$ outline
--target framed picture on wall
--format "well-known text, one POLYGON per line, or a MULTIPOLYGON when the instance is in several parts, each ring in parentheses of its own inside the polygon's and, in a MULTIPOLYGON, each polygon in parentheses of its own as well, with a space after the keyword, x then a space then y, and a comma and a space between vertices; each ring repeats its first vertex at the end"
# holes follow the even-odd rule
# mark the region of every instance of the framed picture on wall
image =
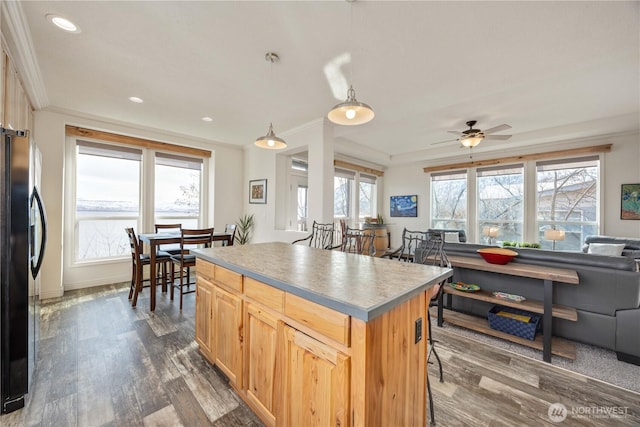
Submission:
POLYGON ((390 217, 417 217, 417 195, 406 195, 402 196, 390 196, 390 217))
POLYGON ((267 179, 261 179, 259 180, 250 180, 250 186, 249 195, 250 193, 249 203, 256 204, 267 204, 267 179))
POLYGON ((640 184, 622 184, 621 189, 621 220, 640 220, 640 184))

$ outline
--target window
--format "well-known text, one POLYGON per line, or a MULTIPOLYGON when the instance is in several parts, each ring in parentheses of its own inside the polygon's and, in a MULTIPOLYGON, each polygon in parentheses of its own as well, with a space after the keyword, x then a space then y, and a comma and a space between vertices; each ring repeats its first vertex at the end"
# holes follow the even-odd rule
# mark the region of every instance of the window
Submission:
POLYGON ((308 163, 306 157, 306 152, 295 156, 290 157, 290 191, 288 215, 287 214, 288 229, 299 231, 307 231, 308 207, 308 163))
POLYGON ((84 261, 124 256, 130 253, 129 243, 123 228, 137 226, 140 213, 140 182, 142 151, 138 149, 114 146, 84 141, 77 141, 76 152, 75 225, 75 261, 84 261))
POLYGON ((334 178, 334 218, 339 219, 344 219, 348 221, 351 217, 353 209, 353 194, 356 172, 348 170, 336 168, 334 178))
POLYGON ((599 190, 600 156, 595 154, 567 159, 530 160, 520 164, 480 167, 471 167, 467 170, 440 172, 431 172, 431 212, 430 223, 432 228, 466 229, 469 243, 500 244, 504 241, 539 243, 543 249, 552 249, 570 251, 581 251, 585 236, 599 234, 599 190), (545 239, 545 231, 555 229, 564 231, 564 240, 551 241, 545 239))
POLYGON ((580 251, 586 236, 596 234, 598 229, 598 201, 599 159, 596 155, 572 160, 544 161, 536 162, 537 208, 537 225, 539 241, 543 248, 551 249, 554 243, 544 239, 544 231, 550 229, 565 230, 565 240, 555 242, 556 250, 580 251))
POLYGON ((455 171, 457 172, 437 173, 431 174, 431 228, 458 229, 466 229, 467 213, 467 175, 466 171, 455 171))
POLYGON ((160 223, 180 223, 185 227, 198 227, 202 215, 203 197, 201 193, 204 163, 203 159, 157 152, 144 148, 138 148, 121 145, 75 139, 74 143, 75 153, 73 172, 70 178, 69 194, 76 194, 73 203, 73 218, 67 219, 67 226, 75 244, 69 253, 70 264, 105 261, 130 257, 130 245, 124 229, 132 226, 138 234, 143 230, 152 232, 154 221, 160 223), (154 168, 142 167, 146 158, 155 159, 154 168), (154 194, 147 197, 141 197, 153 190, 154 194), (155 186, 150 184, 155 178, 155 186))
POLYGON ((363 221, 365 217, 373 217, 377 216, 377 192, 376 183, 377 179, 376 176, 363 173, 359 173, 359 219, 363 221))
POLYGON ((363 221, 367 217, 377 217, 377 177, 362 172, 339 168, 336 167, 334 177, 334 219, 338 222, 337 220, 344 219, 349 224, 353 226, 355 221, 363 221))
POLYGON ((186 157, 172 154, 156 153, 155 158, 155 223, 181 223, 184 228, 197 228, 200 216, 202 167, 203 163, 202 159, 186 157))
POLYGON ((523 164, 494 168, 479 168, 476 173, 477 199, 477 210, 478 222, 477 235, 487 241, 482 243, 494 244, 496 236, 502 241, 512 241, 521 242, 523 238, 523 203, 524 183, 523 164))

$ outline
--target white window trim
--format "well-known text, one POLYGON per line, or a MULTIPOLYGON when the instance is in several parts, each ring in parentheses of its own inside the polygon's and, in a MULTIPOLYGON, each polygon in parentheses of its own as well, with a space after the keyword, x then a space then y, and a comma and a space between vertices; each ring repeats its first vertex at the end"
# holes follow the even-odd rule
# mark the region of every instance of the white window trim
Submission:
MULTIPOLYGON (((505 166, 523 164, 524 170, 524 192, 523 207, 524 211, 523 220, 523 241, 532 242, 538 242, 537 197, 536 181, 537 177, 537 160, 526 160, 505 164, 505 166)), ((476 243, 481 241, 481 236, 478 236, 476 228, 478 223, 477 206, 477 186, 476 173, 478 168, 487 168, 487 166, 481 166, 462 169, 456 168, 449 171, 453 174, 460 171, 466 171, 467 175, 467 221, 466 226, 467 242, 476 243)), ((602 230, 601 218, 603 218, 604 210, 601 191, 605 184, 605 165, 604 152, 597 155, 599 161, 598 182, 596 191, 597 197, 596 213, 597 212, 596 224, 597 234, 602 230)), ((427 198, 429 202, 429 213, 428 222, 430 225, 433 217, 433 207, 431 201, 431 176, 447 174, 447 170, 435 172, 428 173, 427 198)), ((559 157, 553 160, 560 162, 570 162, 579 158, 585 157, 585 155, 577 155, 569 157, 559 157)))
MULTIPOLYGON (((155 184, 155 156, 156 150, 71 135, 66 135, 65 142, 64 189, 63 200, 63 244, 61 249, 63 253, 63 286, 64 290, 78 289, 92 286, 129 281, 131 277, 131 259, 130 255, 99 260, 75 261, 75 234, 76 188, 75 184, 76 174, 76 148, 77 140, 81 140, 109 145, 142 149, 142 167, 140 173, 140 205, 142 213, 136 227, 136 232, 153 232, 155 220, 154 198, 155 184)), ((198 218, 198 225, 204 225, 209 212, 209 194, 210 158, 202 157, 203 165, 200 180, 200 214, 198 218)), ((196 157, 187 155, 184 157, 196 157)))

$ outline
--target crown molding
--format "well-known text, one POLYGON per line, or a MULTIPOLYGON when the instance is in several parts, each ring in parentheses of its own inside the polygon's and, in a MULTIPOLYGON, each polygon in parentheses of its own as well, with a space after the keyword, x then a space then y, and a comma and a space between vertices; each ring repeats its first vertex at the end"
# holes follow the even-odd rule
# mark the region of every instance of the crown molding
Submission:
POLYGON ((11 41, 12 50, 9 55, 18 71, 26 92, 31 102, 32 107, 37 111, 50 105, 36 56, 28 24, 19 1, 2 1, 2 10, 3 24, 6 24, 7 33, 3 35, 7 41, 11 41))

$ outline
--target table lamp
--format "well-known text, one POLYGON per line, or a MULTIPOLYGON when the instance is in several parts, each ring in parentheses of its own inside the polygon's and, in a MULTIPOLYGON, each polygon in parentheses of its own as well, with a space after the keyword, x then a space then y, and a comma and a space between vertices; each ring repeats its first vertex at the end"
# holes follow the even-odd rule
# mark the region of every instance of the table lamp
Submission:
POLYGON ((548 229, 544 231, 544 236, 545 240, 551 240, 552 242, 552 250, 555 251, 555 249, 556 241, 563 240, 565 240, 565 230, 548 229))
POLYGON ((494 226, 484 226, 483 229, 483 235, 488 237, 489 241, 489 245, 493 245, 493 239, 497 237, 499 232, 499 228, 494 226))

